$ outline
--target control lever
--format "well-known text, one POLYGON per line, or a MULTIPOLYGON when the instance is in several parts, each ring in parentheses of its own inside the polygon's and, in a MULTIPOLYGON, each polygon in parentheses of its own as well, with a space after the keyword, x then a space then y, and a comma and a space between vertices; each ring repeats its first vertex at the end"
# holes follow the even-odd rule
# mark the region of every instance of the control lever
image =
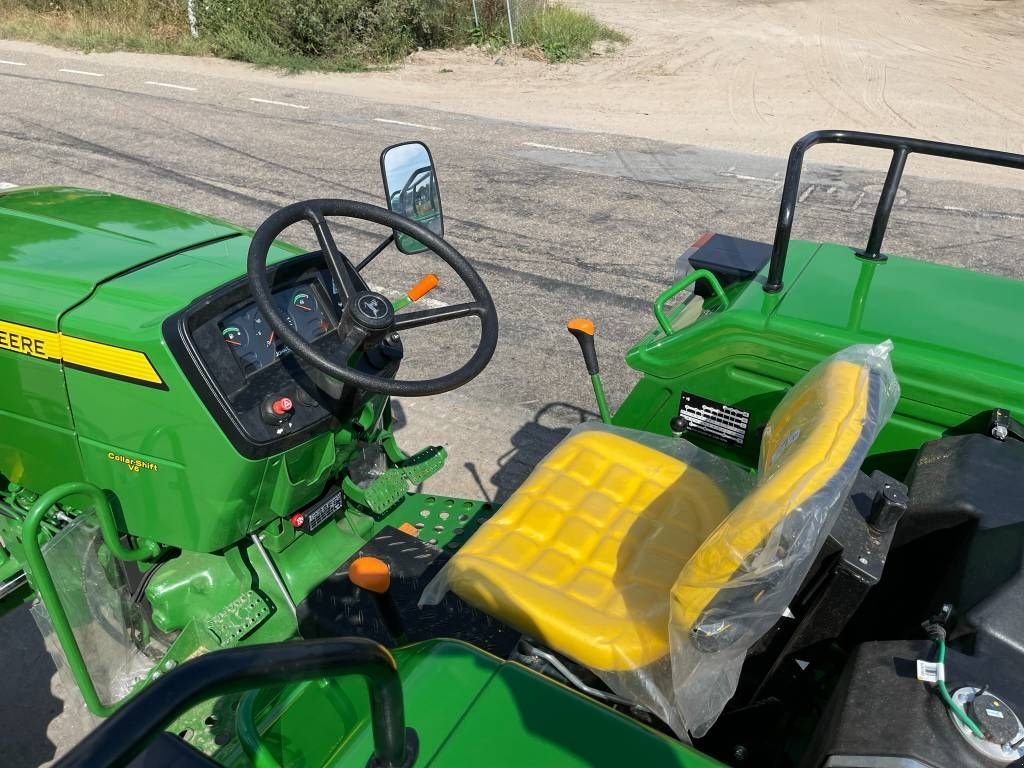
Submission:
POLYGON ((438 286, 439 280, 436 274, 430 273, 425 276, 408 291, 405 296, 399 298, 392 303, 394 311, 397 312, 410 304, 417 301, 438 286))
POLYGON ((390 568, 388 564, 376 557, 362 556, 352 561, 349 566, 348 575, 350 582, 372 594, 380 616, 389 634, 398 642, 404 640, 405 630, 399 611, 390 593, 391 579, 390 568))
POLYGON ((611 417, 608 407, 600 374, 595 341, 595 325, 591 320, 583 318, 577 318, 567 322, 567 329, 576 339, 579 343, 594 391, 601 420, 607 424, 611 424, 611 417))

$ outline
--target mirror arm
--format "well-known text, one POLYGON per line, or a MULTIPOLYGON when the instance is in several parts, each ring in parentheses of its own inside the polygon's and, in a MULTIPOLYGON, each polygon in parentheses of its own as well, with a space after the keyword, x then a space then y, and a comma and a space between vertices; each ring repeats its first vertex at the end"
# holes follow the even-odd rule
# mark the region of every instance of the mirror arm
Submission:
POLYGON ((369 264, 384 250, 395 241, 395 236, 393 232, 377 246, 355 267, 355 272, 361 272, 363 268, 369 264))

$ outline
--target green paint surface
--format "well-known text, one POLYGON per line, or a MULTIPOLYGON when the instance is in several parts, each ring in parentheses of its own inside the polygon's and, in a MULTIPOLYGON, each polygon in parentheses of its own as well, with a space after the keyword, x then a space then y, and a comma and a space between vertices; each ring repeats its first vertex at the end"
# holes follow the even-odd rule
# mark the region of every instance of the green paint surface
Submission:
POLYGON ((626 355, 630 366, 645 374, 613 418, 616 424, 670 435, 669 420, 678 413, 680 394, 685 391, 748 411, 752 417, 743 447, 724 446, 696 435, 687 435, 694 443, 751 467, 756 466, 761 429, 785 392, 821 359, 849 345, 894 340, 893 364, 901 385, 901 398, 895 414, 876 442, 866 469, 879 468, 902 476, 920 445, 943 435, 983 428, 989 412, 999 406, 1024 414, 1024 347, 1018 341, 1024 322, 1024 282, 896 256, 878 264, 858 258, 849 247, 793 241, 788 255, 786 288, 773 296, 761 291, 766 269, 755 281, 728 288, 730 304, 725 310, 714 299, 707 301, 699 319, 667 336, 657 327, 626 355))
MULTIPOLYGON (((415 729, 421 744, 416 766, 459 767, 474 765, 566 768, 602 765, 632 765, 708 767, 721 765, 690 747, 665 737, 608 708, 513 663, 502 661, 463 643, 441 640, 416 644, 395 652, 405 697, 407 725, 415 729)), ((281 765, 309 768, 313 766, 364 766, 372 753, 365 684, 351 676, 326 684, 296 686, 257 716, 262 742, 281 765)), ((237 745, 231 745, 216 756, 229 766, 245 764, 237 745)))
POLYGON ((227 223, 177 209, 102 192, 64 187, 23 188, 0 195, 0 277, 0 282, 5 288, 4 320, 55 331, 61 314, 88 296, 100 281, 164 255, 202 242, 243 232, 227 223))

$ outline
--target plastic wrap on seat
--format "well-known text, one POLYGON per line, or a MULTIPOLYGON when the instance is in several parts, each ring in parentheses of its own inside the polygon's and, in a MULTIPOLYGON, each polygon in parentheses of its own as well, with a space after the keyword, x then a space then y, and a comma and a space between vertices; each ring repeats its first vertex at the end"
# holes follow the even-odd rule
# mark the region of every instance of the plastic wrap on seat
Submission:
POLYGON ((545 457, 501 509, 474 534, 424 593, 421 604, 436 603, 450 587, 477 606, 562 649, 570 645, 575 659, 599 669, 634 669, 638 660, 655 659, 667 655, 667 593, 687 558, 755 483, 752 474, 683 440, 593 422, 578 426, 545 457))
POLYGON ((861 345, 848 348, 818 365, 784 397, 767 425, 762 442, 757 487, 707 539, 686 564, 673 587, 670 631, 673 698, 680 716, 693 736, 705 734, 735 692, 745 654, 778 620, 793 599, 835 521, 874 440, 892 414, 899 397, 899 386, 890 364, 891 341, 874 346, 861 345))
POLYGON ((778 621, 796 593, 835 520, 873 441, 895 408, 900 392, 888 358, 892 343, 849 348, 818 365, 788 392, 764 429, 757 479, 740 467, 680 439, 593 423, 578 427, 548 455, 499 511, 463 546, 425 591, 420 604, 437 603, 449 588, 470 603, 594 671, 618 695, 642 705, 665 721, 682 738, 704 735, 734 693, 746 651, 778 621))
POLYGON ((671 588, 687 559, 754 486, 754 474, 684 440, 593 422, 576 427, 538 466, 496 514, 481 527, 425 590, 420 604, 435 604, 450 589, 469 603, 593 670, 618 694, 644 705, 684 733, 672 702, 668 624, 671 588))

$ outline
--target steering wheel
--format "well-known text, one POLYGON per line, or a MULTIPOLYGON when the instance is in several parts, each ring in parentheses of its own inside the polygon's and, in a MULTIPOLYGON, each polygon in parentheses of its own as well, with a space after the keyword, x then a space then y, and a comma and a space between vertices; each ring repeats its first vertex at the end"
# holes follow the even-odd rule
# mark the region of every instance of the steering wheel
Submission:
MULTIPOLYGON (((426 396, 446 392, 469 382, 485 368, 495 351, 498 335, 497 312, 489 292, 473 267, 451 244, 418 223, 380 207, 360 202, 338 199, 321 199, 297 202, 280 209, 267 218, 255 232, 248 251, 247 272, 253 298, 265 320, 297 357, 333 379, 371 392, 399 396, 426 396), (390 300, 376 292, 367 290, 358 270, 338 247, 326 220, 327 216, 348 218, 378 224, 412 237, 449 265, 471 293, 473 301, 433 309, 395 313, 390 300), (270 247, 283 230, 301 221, 307 221, 313 229, 343 306, 341 318, 336 331, 343 340, 338 362, 320 353, 291 326, 274 305, 266 264, 270 247), (473 355, 463 366, 445 375, 423 380, 402 380, 358 370, 348 364, 354 352, 393 333, 461 318, 474 315, 480 319, 480 336, 473 355)), ((390 237, 358 266, 364 266, 392 241, 390 237)))

